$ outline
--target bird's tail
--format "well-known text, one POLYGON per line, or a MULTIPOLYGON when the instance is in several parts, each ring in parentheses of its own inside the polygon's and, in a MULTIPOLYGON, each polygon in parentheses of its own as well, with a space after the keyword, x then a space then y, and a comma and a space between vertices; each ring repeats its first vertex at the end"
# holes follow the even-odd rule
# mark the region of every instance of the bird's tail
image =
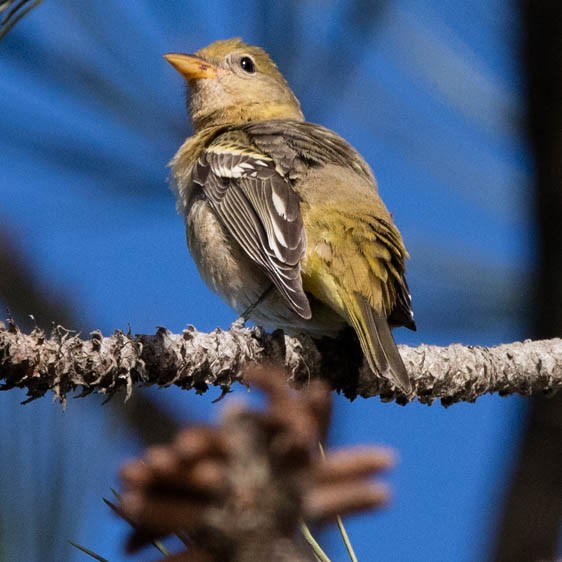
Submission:
POLYGON ((372 308, 366 298, 356 294, 346 296, 344 303, 350 321, 358 337, 363 352, 367 359, 371 369, 376 373, 390 380, 406 393, 411 392, 412 386, 405 367, 396 345, 386 318, 383 314, 372 308))

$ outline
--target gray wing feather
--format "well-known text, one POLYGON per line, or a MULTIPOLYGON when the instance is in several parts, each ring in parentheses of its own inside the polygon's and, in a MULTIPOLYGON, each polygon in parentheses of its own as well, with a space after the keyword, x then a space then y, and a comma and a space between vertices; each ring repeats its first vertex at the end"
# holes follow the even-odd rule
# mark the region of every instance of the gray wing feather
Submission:
POLYGON ((375 179, 369 166, 354 148, 342 138, 331 130, 313 123, 285 120, 272 120, 248 123, 243 128, 251 137, 256 146, 274 159, 279 169, 288 177, 295 178, 302 174, 308 165, 320 165, 330 163, 352 168, 359 174, 363 176, 376 185, 375 179))
POLYGON ((278 174, 273 160, 244 143, 237 146, 232 134, 226 139, 219 138, 216 144, 212 143, 197 163, 192 174, 192 180, 199 185, 223 224, 252 260, 262 268, 295 312, 305 319, 311 318, 310 304, 302 286, 300 261, 304 254, 306 241, 298 196, 287 179, 278 174))

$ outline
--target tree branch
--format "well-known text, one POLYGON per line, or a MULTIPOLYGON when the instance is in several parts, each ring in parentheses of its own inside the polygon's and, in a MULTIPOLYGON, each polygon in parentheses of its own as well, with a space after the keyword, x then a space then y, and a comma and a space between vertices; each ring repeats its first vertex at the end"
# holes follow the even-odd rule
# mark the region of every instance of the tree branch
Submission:
POLYGON ((48 338, 40 328, 24 335, 11 320, 7 327, 0 323, 0 380, 5 381, 0 389, 27 388, 28 401, 41 397, 49 390, 63 403, 68 393, 80 389, 79 397, 95 392, 111 396, 123 389, 129 397, 134 385, 177 386, 203 393, 211 386, 217 386, 227 393, 234 382, 243 383, 244 368, 253 363, 269 363, 288 368, 295 386, 306 385, 313 377, 325 378, 334 389, 343 391, 349 398, 379 396, 386 401, 395 400, 402 404, 415 399, 428 404, 439 399, 445 406, 460 401, 473 401, 485 393, 522 394, 554 393, 562 387, 562 340, 524 341, 488 348, 455 344, 445 347, 422 345, 415 348, 399 346, 415 391, 408 396, 372 374, 366 363, 354 363, 353 350, 344 340, 316 343, 307 337, 294 338, 277 331, 270 334, 259 328, 247 328, 236 322, 228 331, 217 329, 209 333, 201 333, 191 326, 178 335, 160 327, 154 335, 131 335, 118 331, 106 338, 97 330, 87 340, 59 326, 55 327, 48 338))
POLYGON ((2 40, 7 34, 24 16, 41 3, 42 0, 18 0, 4 0, 0 2, 0 40, 2 40))

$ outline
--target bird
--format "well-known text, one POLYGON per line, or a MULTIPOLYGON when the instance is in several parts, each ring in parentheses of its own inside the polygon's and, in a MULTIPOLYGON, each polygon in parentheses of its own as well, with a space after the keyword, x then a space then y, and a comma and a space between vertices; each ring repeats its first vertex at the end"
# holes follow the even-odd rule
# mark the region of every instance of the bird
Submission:
POLYGON ((288 335, 307 334, 313 338, 336 337, 347 326, 353 327, 371 371, 408 394, 413 387, 390 329, 401 325, 416 330, 404 263, 409 257, 401 235, 380 196, 372 170, 360 154, 336 132, 305 120, 299 101, 274 62, 262 48, 244 43, 240 38, 218 40, 193 54, 169 53, 163 56, 187 81, 187 107, 194 134, 183 143, 169 164, 179 212, 185 217, 187 245, 204 282, 243 317, 259 325, 283 329, 288 335))

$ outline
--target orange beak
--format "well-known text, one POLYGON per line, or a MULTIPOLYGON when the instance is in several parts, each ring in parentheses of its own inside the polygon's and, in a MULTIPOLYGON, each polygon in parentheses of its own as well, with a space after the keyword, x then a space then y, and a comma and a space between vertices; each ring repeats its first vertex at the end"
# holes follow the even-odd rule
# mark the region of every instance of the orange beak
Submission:
POLYGON ((170 53, 164 55, 164 58, 187 80, 215 78, 217 74, 217 67, 194 55, 170 53))

